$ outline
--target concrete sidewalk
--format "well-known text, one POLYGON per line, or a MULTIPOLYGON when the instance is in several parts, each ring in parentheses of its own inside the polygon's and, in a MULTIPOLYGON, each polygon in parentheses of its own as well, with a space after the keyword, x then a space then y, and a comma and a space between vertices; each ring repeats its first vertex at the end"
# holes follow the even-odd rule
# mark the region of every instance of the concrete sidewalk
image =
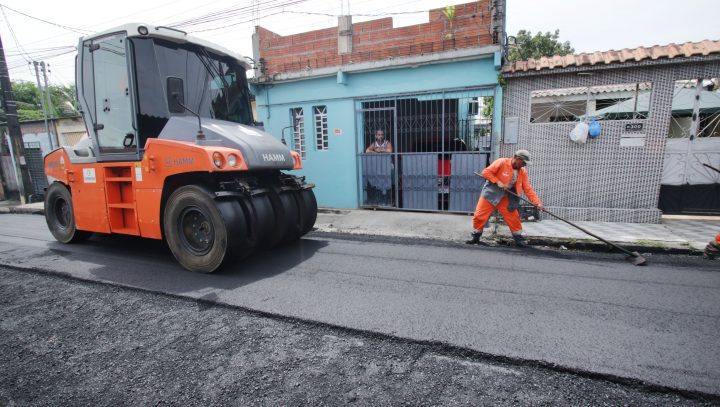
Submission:
MULTIPOLYGON (((471 230, 471 216, 466 215, 370 210, 322 210, 315 227, 320 231, 403 237, 437 240, 463 241, 467 239, 471 230)), ((605 239, 635 250, 641 249, 654 252, 670 251, 682 253, 701 252, 705 246, 720 230, 720 217, 669 217, 663 219, 662 224, 648 224, 605 222, 573 222, 605 239)), ((543 220, 523 223, 524 233, 531 244, 573 248, 590 248, 594 246, 605 246, 605 244, 577 229, 559 220, 543 220)), ((491 217, 482 237, 489 242, 507 243, 510 237, 509 229, 501 222, 497 225, 491 217)))
MULTIPOLYGON (((315 227, 318 231, 367 235, 462 242, 467 239, 471 228, 471 217, 467 215, 395 211, 389 210, 346 210, 320 209, 315 227)), ((660 224, 647 224, 604 222, 575 222, 580 226, 603 238, 631 249, 658 252, 669 251, 688 254, 701 252, 705 246, 720 230, 720 217, 665 216, 660 224)), ((605 245, 587 234, 561 221, 555 219, 523 223, 525 235, 531 244, 570 248, 599 248, 605 245)), ((508 242, 510 234, 508 228, 502 223, 497 224, 490 219, 484 233, 484 240, 490 243, 504 244, 508 242)), ((0 213, 43 214, 43 202, 22 205, 0 200, 0 213)))
POLYGON ((39 202, 22 205, 18 202, 10 201, 0 201, 0 214, 5 213, 35 214, 44 215, 44 202, 39 202))

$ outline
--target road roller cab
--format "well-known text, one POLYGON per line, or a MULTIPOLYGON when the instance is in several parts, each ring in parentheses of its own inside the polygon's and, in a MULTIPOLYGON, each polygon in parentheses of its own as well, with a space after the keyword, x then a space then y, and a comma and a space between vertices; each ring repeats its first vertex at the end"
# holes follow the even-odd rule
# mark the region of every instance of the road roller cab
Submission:
POLYGON ((316 219, 317 207, 312 187, 304 178, 282 172, 303 167, 299 155, 253 123, 246 73, 249 66, 240 55, 173 29, 139 24, 130 24, 80 39, 76 61, 77 93, 89 137, 72 147, 57 149, 45 157, 45 169, 50 182, 46 195, 46 217, 49 228, 58 241, 68 243, 84 239, 94 232, 124 234, 165 240, 179 263, 191 271, 212 272, 232 260, 246 256, 258 248, 269 248, 300 237, 311 229, 316 219))

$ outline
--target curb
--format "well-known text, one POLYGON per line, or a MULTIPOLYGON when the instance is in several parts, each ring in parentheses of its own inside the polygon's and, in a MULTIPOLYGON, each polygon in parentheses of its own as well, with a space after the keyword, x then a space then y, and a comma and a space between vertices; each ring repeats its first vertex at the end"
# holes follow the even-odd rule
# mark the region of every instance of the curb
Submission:
POLYGON ((11 207, 0 208, 0 214, 4 213, 7 214, 25 214, 44 215, 44 209, 36 208, 11 207))
MULTIPOLYGON (((587 239, 565 238, 554 238, 538 236, 526 236, 529 246, 546 246, 561 249, 600 252, 611 252, 616 251, 610 246, 600 241, 587 239)), ((612 242, 630 251, 636 251, 641 253, 686 255, 697 256, 702 255, 702 251, 694 249, 686 244, 681 244, 674 242, 664 242, 660 241, 652 245, 646 245, 629 242, 612 242)), ((44 215, 44 208, 31 208, 18 206, 10 207, 0 207, 0 214, 21 214, 44 215)), ((332 227, 317 227, 313 228, 319 232, 358 235, 370 235, 364 231, 354 230, 344 230, 332 227)), ((398 234, 378 235, 388 239, 409 239, 425 241, 434 241, 435 239, 410 234, 406 235, 398 234)), ((495 235, 488 239, 502 245, 512 246, 511 237, 502 235, 495 235)), ((344 214, 349 211, 328 209, 322 208, 319 213, 344 214)))
MULTIPOLYGON (((597 240, 556 238, 537 237, 527 236, 528 244, 535 246, 549 246, 562 249, 564 247, 569 250, 580 250, 600 252, 618 252, 609 245, 597 240)), ((680 244, 673 242, 658 242, 652 245, 646 245, 630 242, 612 242, 632 252, 659 254, 702 255, 702 251, 696 250, 685 244, 680 244)), ((511 239, 507 238, 508 242, 511 239)))
MULTIPOLYGON (((537 236, 526 236, 527 241, 530 246, 551 247, 556 249, 610 253, 619 251, 600 241, 587 239, 567 238, 553 238, 537 236)), ((453 245, 459 241, 440 239, 427 236, 392 234, 372 234, 362 230, 345 230, 333 227, 315 226, 312 231, 321 233, 356 236, 370 238, 381 238, 385 241, 390 242, 394 240, 410 240, 430 244, 448 244, 453 245)), ((636 251, 642 254, 656 254, 701 256, 702 252, 687 245, 674 242, 665 242, 659 241, 652 245, 645 245, 629 242, 612 242, 632 252, 636 251)), ((511 236, 500 235, 492 235, 482 240, 497 246, 515 247, 511 236)))

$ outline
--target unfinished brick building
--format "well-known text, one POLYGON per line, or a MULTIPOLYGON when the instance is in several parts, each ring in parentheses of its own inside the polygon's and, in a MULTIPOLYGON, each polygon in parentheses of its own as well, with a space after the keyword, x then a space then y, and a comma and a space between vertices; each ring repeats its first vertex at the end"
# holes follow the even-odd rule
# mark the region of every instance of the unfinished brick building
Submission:
POLYGON ((484 0, 429 11, 427 23, 395 28, 391 17, 352 24, 352 16, 340 16, 336 27, 283 36, 259 26, 254 36, 255 77, 253 81, 259 117, 271 133, 280 134, 282 129, 297 123, 287 141, 304 159, 304 173, 317 184, 317 194, 321 207, 384 207, 411 210, 471 212, 477 197, 479 179, 471 171, 484 167, 492 151, 499 129, 499 120, 492 121, 501 115, 501 89, 496 82, 501 63, 505 7, 502 0, 484 0), (380 155, 365 152, 379 129, 394 148, 392 153, 380 155))

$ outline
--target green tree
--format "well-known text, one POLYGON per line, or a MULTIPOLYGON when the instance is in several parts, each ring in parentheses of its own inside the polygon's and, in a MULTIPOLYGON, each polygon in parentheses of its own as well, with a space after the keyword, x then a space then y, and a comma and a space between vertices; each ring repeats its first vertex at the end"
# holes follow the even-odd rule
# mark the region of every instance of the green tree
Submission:
POLYGON ((12 88, 13 92, 16 102, 21 103, 28 106, 24 109, 33 109, 29 106, 33 106, 41 110, 39 103, 39 91, 37 87, 34 83, 26 81, 12 81, 12 88))
POLYGON ((544 56, 563 55, 574 53, 574 49, 571 45, 569 41, 559 42, 559 30, 556 29, 554 33, 548 32, 543 33, 539 32, 533 36, 531 32, 524 30, 520 30, 515 37, 515 45, 509 45, 508 60, 513 61, 532 59, 537 59, 544 56))
POLYGON ((69 116, 74 116, 78 114, 79 106, 76 99, 75 85, 64 86, 50 85, 50 91, 51 99, 56 116, 60 117, 69 116))
MULTIPOLYGON (((12 81, 12 86, 18 113, 19 121, 39 120, 44 117, 40 100, 40 93, 36 84, 28 81, 12 81)), ((53 106, 52 111, 48 112, 49 117, 60 117, 73 116, 77 115, 78 106, 75 97, 75 85, 65 86, 49 85, 51 101, 53 106)), ((0 120, 5 121, 5 112, 1 112, 0 116, 0 120)))
POLYGON ((18 119, 21 122, 28 121, 41 120, 44 118, 42 110, 22 109, 19 105, 17 109, 18 119))

